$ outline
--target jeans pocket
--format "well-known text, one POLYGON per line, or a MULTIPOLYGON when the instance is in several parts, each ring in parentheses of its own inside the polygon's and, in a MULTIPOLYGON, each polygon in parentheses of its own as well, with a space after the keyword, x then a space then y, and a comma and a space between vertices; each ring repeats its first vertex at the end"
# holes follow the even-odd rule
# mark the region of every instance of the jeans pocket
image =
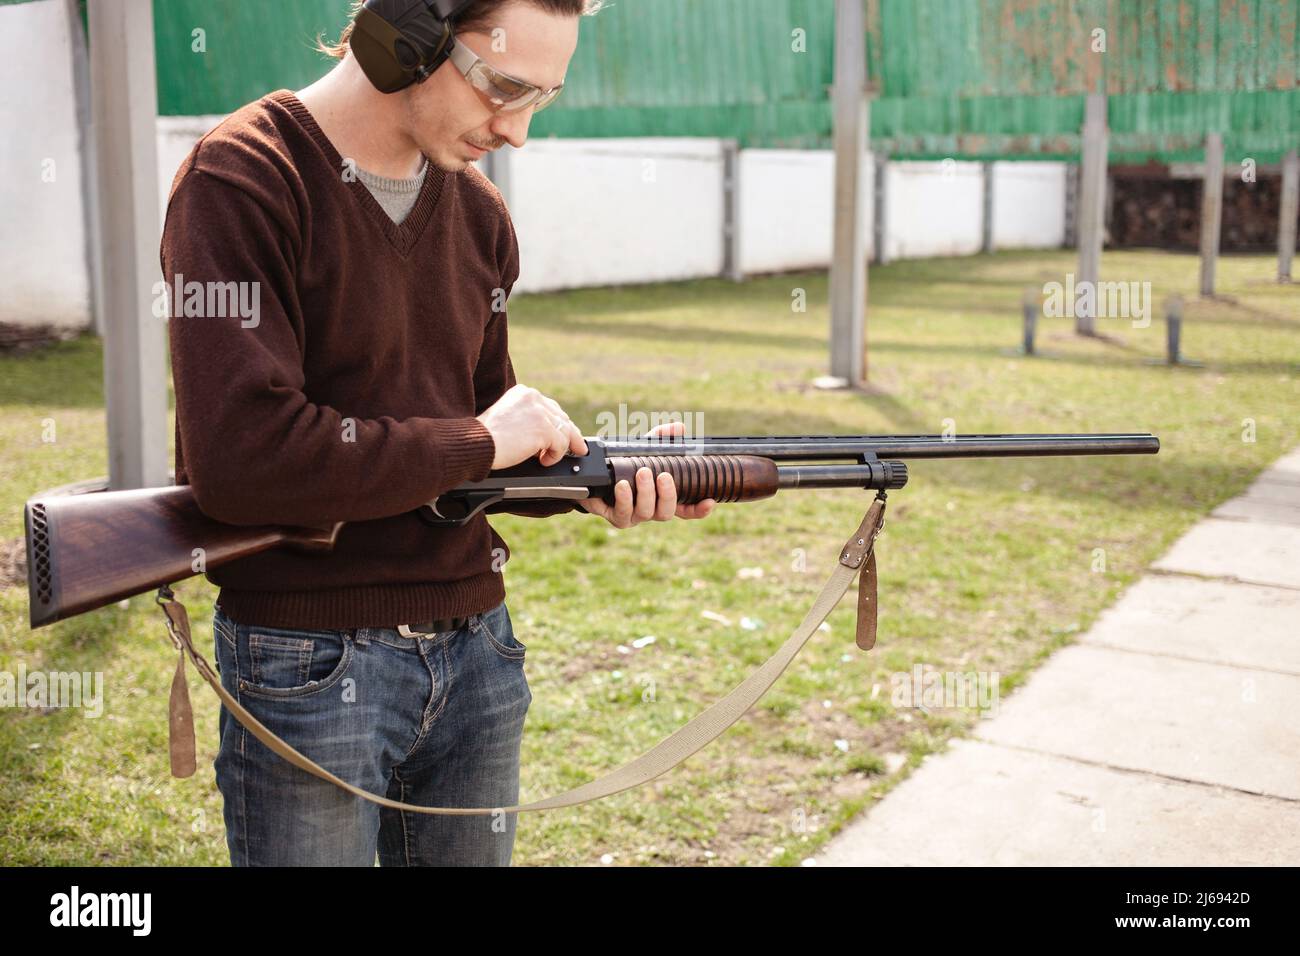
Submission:
POLYGON ((522 662, 525 658, 527 648, 515 636, 509 613, 504 603, 477 617, 478 626, 494 651, 508 660, 522 662))
POLYGON ((237 644, 237 624, 227 616, 218 604, 214 609, 213 620, 214 638, 220 638, 233 651, 237 644))
POLYGON ((240 682, 241 691, 264 697, 302 697, 328 689, 341 679, 351 663, 353 646, 350 634, 345 631, 304 630, 248 626, 247 643, 248 677, 240 682))

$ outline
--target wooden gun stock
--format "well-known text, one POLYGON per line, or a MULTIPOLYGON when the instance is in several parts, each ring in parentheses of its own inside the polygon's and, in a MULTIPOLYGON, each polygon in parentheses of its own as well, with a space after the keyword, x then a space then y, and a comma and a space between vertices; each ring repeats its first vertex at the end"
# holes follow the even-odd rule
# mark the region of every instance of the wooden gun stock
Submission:
POLYGON ((324 529, 268 526, 236 526, 213 520, 200 512, 189 485, 170 487, 43 496, 28 501, 25 512, 31 628, 37 628, 203 572, 244 557, 284 545, 315 552, 332 550, 341 522, 324 529))

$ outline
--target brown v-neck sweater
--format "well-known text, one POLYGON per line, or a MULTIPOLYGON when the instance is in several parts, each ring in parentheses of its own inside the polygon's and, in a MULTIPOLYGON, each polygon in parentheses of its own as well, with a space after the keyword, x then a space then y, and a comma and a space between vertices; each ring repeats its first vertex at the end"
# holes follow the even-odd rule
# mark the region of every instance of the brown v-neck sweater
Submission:
MULTIPOLYGON (((203 512, 232 524, 321 525, 345 520, 332 554, 275 550, 210 571, 222 609, 236 621, 286 627, 340 629, 419 622, 486 611, 505 599, 501 566, 510 551, 482 514, 458 529, 428 527, 412 510, 455 485, 487 476, 496 450, 491 435, 476 417, 516 382, 508 351, 506 300, 519 272, 518 245, 498 190, 473 166, 453 175, 431 165, 414 207, 400 225, 393 222, 290 91, 279 91, 239 110, 200 141, 181 167, 172 187, 161 249, 162 273, 174 296, 169 326, 176 405, 176 481, 190 484, 203 512)), ((568 501, 510 509, 537 516, 574 510, 568 501)))

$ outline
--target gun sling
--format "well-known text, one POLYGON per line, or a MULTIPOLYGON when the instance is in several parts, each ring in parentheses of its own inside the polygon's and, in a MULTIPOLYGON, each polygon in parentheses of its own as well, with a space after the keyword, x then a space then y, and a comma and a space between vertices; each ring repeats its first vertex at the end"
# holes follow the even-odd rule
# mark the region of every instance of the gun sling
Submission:
POLYGON ((230 713, 269 749, 297 767, 370 802, 396 810, 427 814, 474 815, 548 810, 579 805, 634 788, 664 774, 717 738, 764 696, 842 598, 860 569, 857 603, 856 644, 865 651, 875 644, 877 617, 877 581, 874 543, 884 524, 885 494, 880 492, 870 506, 857 529, 844 544, 837 565, 801 623, 775 653, 728 694, 644 754, 603 777, 551 797, 517 806, 486 808, 416 806, 374 794, 346 782, 293 748, 261 723, 224 688, 218 675, 193 645, 187 613, 166 584, 160 588, 156 599, 165 614, 167 631, 179 654, 169 700, 170 755, 173 776, 191 776, 196 770, 194 725, 184 665, 187 655, 203 679, 212 687, 230 713))

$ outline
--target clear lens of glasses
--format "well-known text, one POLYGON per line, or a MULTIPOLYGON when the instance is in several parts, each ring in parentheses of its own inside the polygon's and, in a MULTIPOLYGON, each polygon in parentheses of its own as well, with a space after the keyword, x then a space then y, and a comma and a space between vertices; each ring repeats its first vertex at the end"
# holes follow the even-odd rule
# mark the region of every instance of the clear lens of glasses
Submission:
POLYGON ((516 111, 533 105, 536 111, 543 109, 556 99, 563 86, 547 91, 543 91, 531 85, 513 79, 501 73, 479 60, 466 76, 478 91, 484 95, 495 109, 506 111, 516 111))

